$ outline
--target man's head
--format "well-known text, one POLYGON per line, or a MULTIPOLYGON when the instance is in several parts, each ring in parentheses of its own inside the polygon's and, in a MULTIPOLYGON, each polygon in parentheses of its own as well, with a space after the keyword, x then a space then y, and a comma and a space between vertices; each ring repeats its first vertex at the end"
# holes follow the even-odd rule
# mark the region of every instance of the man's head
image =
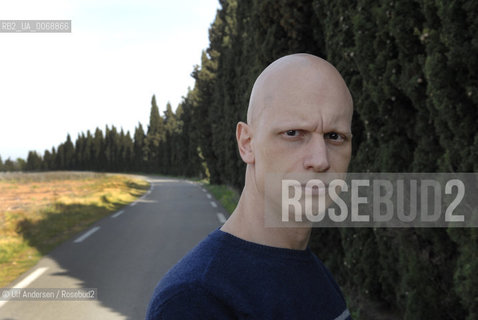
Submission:
POLYGON ((264 196, 266 175, 271 173, 285 176, 295 174, 304 175, 312 179, 323 173, 346 173, 351 156, 351 125, 353 110, 352 97, 343 79, 336 69, 325 60, 309 54, 294 54, 280 58, 267 67, 256 80, 251 94, 247 117, 247 124, 240 122, 237 127, 237 138, 241 156, 248 166, 246 175, 246 188, 251 187, 264 196), (253 186, 247 186, 249 182, 253 186))

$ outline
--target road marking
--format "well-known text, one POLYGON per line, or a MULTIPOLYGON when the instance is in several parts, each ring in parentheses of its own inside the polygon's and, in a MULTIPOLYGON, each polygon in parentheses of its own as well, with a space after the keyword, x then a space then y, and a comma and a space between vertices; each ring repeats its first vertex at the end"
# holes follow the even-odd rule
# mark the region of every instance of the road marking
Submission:
POLYGON ((136 205, 136 202, 134 202, 129 205, 132 207, 136 205))
POLYGON ((217 216, 221 224, 224 224, 226 221, 226 219, 224 215, 222 215, 224 214, 219 212, 218 211, 217 216))
MULTIPOLYGON (((25 288, 43 274, 48 268, 47 267, 43 267, 37 269, 21 281, 16 285, 15 286, 14 288, 25 288)), ((0 302, 0 308, 9 301, 8 298, 7 300, 1 301, 0 302)))
POLYGON ((213 207, 216 208, 217 206, 217 204, 213 201, 210 202, 213 207))
POLYGON ((112 214, 111 218, 115 218, 122 214, 123 212, 124 214, 124 210, 120 210, 122 211, 119 211, 113 215, 112 214))
POLYGON ((207 191, 203 188, 200 189, 204 192, 205 192, 207 191))
POLYGON ((101 227, 97 226, 91 229, 87 232, 81 236, 77 238, 74 242, 75 243, 79 243, 83 241, 95 232, 99 230, 100 228, 101 227))
POLYGON ((207 194, 207 197, 210 199, 213 197, 209 194, 207 194))
POLYGON ((25 278, 14 287, 16 288, 25 288, 45 272, 48 268, 47 267, 43 267, 37 269, 28 276, 25 278))

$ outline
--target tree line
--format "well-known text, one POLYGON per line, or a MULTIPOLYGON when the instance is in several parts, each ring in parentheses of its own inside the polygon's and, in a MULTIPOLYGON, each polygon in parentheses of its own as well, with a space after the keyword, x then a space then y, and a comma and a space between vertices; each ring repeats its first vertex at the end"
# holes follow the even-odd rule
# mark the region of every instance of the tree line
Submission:
MULTIPOLYGON (((23 164, 26 168, 95 170, 104 171, 137 171, 196 176, 208 176, 211 182, 243 188, 245 167, 239 156, 235 141, 235 126, 238 121, 245 121, 249 96, 255 79, 268 64, 283 55, 299 52, 311 53, 325 58, 337 67, 347 82, 354 99, 352 172, 474 172, 478 170, 478 82, 475 72, 478 68, 478 2, 471 0, 356 0, 219 0, 221 6, 209 30, 209 46, 202 54, 200 64, 191 72, 196 84, 187 93, 174 113, 169 105, 163 117, 159 115, 153 98, 149 127, 145 133, 139 124, 133 137, 112 128, 80 135, 74 145, 68 136, 66 142, 42 156, 32 154, 23 164)), ((378 317, 366 312, 373 306, 403 319, 478 319, 478 229, 314 229, 311 247, 334 273, 354 306, 362 309, 363 318, 373 319, 378 317)), ((2 167, 14 165, 6 160, 2 167)))
POLYGON ((15 161, 8 159, 3 163, 0 157, 0 171, 22 171, 77 170, 119 172, 133 172, 160 173, 185 176, 205 176, 204 168, 201 163, 200 154, 197 148, 197 143, 193 143, 185 132, 190 130, 189 124, 192 111, 183 102, 174 113, 171 106, 168 102, 163 116, 160 115, 155 96, 153 96, 151 103, 150 121, 146 131, 140 122, 135 129, 133 136, 122 129, 118 130, 114 125, 110 127, 106 126, 104 131, 98 128, 93 132, 80 133, 74 142, 68 133, 65 142, 49 150, 45 150, 43 155, 33 151, 29 151, 26 161, 20 158, 15 161))

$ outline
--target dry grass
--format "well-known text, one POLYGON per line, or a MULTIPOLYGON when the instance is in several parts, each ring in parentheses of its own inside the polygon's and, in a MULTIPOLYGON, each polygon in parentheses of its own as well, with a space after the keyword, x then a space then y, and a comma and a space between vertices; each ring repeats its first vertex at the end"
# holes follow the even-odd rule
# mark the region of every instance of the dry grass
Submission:
POLYGON ((66 172, 50 172, 46 173, 28 173, 0 174, 0 287, 5 286, 36 263, 43 256, 59 244, 86 228, 96 221, 125 205, 133 201, 144 193, 149 188, 149 184, 138 177, 92 173, 66 172))

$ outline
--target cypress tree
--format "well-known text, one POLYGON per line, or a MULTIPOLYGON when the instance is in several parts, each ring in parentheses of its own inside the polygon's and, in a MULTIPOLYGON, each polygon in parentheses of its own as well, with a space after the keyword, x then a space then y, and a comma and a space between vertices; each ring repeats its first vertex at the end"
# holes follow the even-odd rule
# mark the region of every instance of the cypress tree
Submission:
POLYGON ((67 138, 67 139, 63 146, 63 156, 64 158, 63 169, 70 170, 74 168, 75 166, 75 149, 73 143, 72 143, 70 135, 68 133, 67 138))
POLYGON ((160 157, 160 161, 165 173, 172 174, 175 172, 176 168, 174 168, 176 165, 174 157, 176 152, 174 142, 173 140, 177 132, 178 128, 177 120, 175 114, 172 110, 171 104, 168 101, 164 114, 164 118, 165 138, 162 144, 163 147, 161 151, 160 157))
POLYGON ((117 131, 116 127, 113 125, 110 130, 106 125, 105 132, 105 148, 106 166, 106 170, 109 171, 117 172, 119 168, 120 156, 120 138, 117 131))
POLYGON ((85 139, 84 133, 79 133, 76 140, 75 145, 75 150, 74 159, 75 165, 73 169, 78 170, 84 170, 85 168, 85 163, 83 157, 84 157, 85 149, 86 137, 85 139))
POLYGON ((29 151, 27 158, 27 161, 25 165, 25 170, 28 171, 40 171, 42 168, 42 158, 38 155, 36 151, 29 151))
POLYGON ((56 167, 60 170, 66 170, 66 162, 65 158, 64 143, 61 143, 58 147, 57 152, 56 163, 56 167))
POLYGON ((16 170, 15 167, 15 165, 13 161, 9 158, 7 158, 4 163, 4 171, 11 172, 16 170))
POLYGON ((95 162, 94 164, 93 153, 94 153, 93 148, 93 137, 90 131, 88 130, 85 138, 84 151, 81 158, 82 158, 82 162, 84 163, 84 169, 89 170, 94 170, 95 162))
POLYGON ((100 171, 105 171, 106 169, 106 160, 104 150, 104 142, 103 133, 100 128, 96 128, 93 140, 92 150, 93 152, 92 157, 93 155, 94 166, 95 170, 100 171))
POLYGON ((138 127, 135 128, 134 139, 134 170, 142 172, 143 171, 145 171, 144 164, 144 159, 145 155, 143 154, 145 145, 145 134, 141 123, 138 123, 138 127))
POLYGON ((184 163, 185 159, 182 156, 182 152, 187 147, 183 144, 184 140, 180 137, 185 134, 184 133, 182 117, 183 113, 183 107, 181 102, 176 109, 174 116, 175 116, 175 122, 174 129, 172 137, 171 146, 172 144, 172 150, 170 160, 172 165, 172 169, 171 174, 185 176, 184 169, 184 163))
POLYGON ((119 156, 120 161, 118 166, 120 171, 124 172, 133 170, 133 164, 134 154, 133 156, 134 144, 129 131, 125 134, 122 128, 120 134, 120 158, 119 156))
POLYGON ((49 170, 53 170, 53 164, 52 166, 53 159, 52 155, 49 150, 45 150, 44 153, 43 157, 42 170, 48 171, 49 170))
POLYGON ((215 163, 217 162, 217 156, 214 151, 214 147, 211 142, 213 139, 213 124, 210 120, 211 116, 214 112, 212 98, 215 82, 215 75, 217 63, 210 57, 203 50, 201 58, 201 67, 196 66, 192 74, 192 75, 195 80, 196 93, 195 98, 195 105, 193 122, 198 131, 199 137, 199 146, 204 157, 205 162, 209 171, 211 183, 217 184, 221 183, 220 176, 220 172, 215 163))
POLYGON ((160 172, 160 144, 165 138, 165 132, 163 120, 160 116, 158 106, 157 106, 155 97, 153 94, 151 105, 150 120, 146 137, 143 149, 143 153, 146 165, 149 172, 160 172))
POLYGON ((51 157, 51 161, 49 165, 49 170, 57 170, 59 169, 58 164, 58 155, 56 150, 55 147, 52 147, 51 157))
POLYGON ((17 158, 14 163, 14 171, 24 171, 26 166, 26 162, 25 160, 21 158, 17 158))
POLYGON ((190 177, 200 177, 202 178, 206 176, 205 168, 199 156, 200 152, 198 152, 199 144, 199 136, 198 132, 195 128, 193 122, 195 103, 194 105, 195 97, 194 99, 195 91, 188 89, 188 93, 181 103, 182 111, 181 115, 179 117, 182 124, 181 145, 183 146, 180 150, 180 163, 184 164, 182 168, 181 174, 190 177))

